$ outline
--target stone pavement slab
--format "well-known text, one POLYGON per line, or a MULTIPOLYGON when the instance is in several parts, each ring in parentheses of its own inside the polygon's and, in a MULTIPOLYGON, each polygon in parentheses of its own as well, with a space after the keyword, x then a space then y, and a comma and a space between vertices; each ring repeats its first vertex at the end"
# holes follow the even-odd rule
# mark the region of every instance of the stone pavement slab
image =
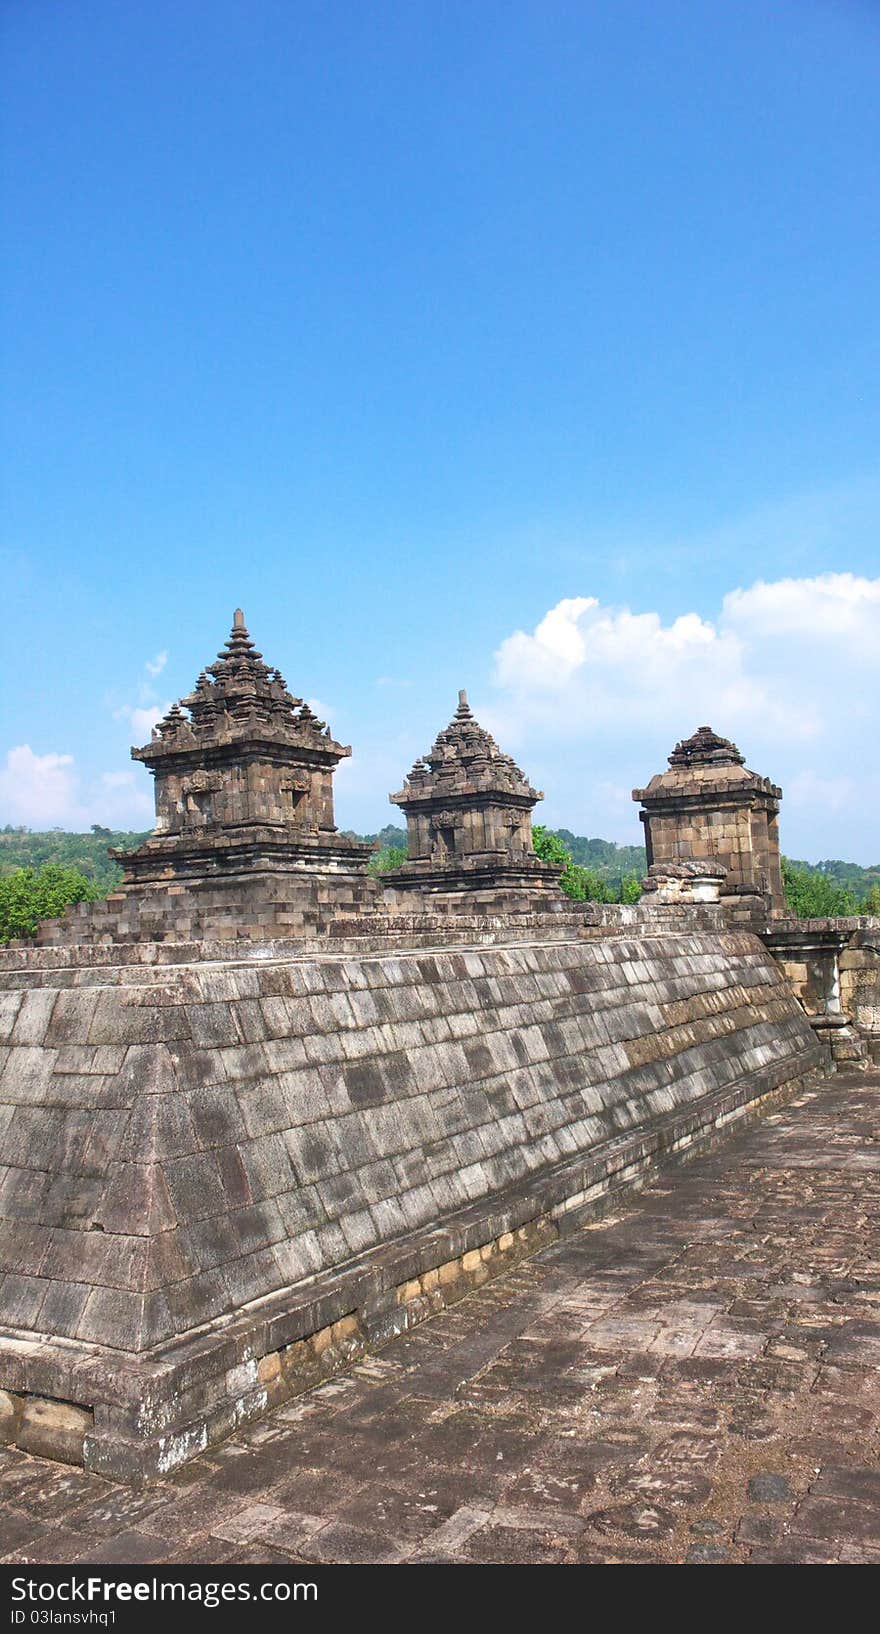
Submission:
POLYGON ((668 1169, 640 1196, 548 1248, 353 1369, 274 1412, 155 1486, 140 1492, 16 1451, 0 1451, 0 1559, 13 1563, 148 1562, 631 1563, 876 1563, 880 1556, 880 1163, 880 1074, 834 1077, 688 1167, 668 1169))

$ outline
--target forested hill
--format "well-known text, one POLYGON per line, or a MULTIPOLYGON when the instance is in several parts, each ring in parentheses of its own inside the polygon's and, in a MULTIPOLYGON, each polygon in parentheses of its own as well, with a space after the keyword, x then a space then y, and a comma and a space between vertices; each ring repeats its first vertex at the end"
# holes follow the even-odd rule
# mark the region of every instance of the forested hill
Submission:
POLYGON ((840 860, 824 860, 814 864, 790 858, 790 868, 800 871, 817 874, 838 886, 850 891, 858 898, 864 897, 874 888, 880 888, 880 863, 865 867, 840 860))
POLYGON ((611 879, 616 879, 632 873, 643 876, 647 866, 645 848, 638 846, 621 846, 606 840, 575 835, 566 829, 551 830, 571 854, 573 863, 591 868, 611 879))
MULTIPOLYGON (((131 850, 147 838, 143 832, 115 831, 96 826, 88 833, 73 833, 58 829, 42 832, 8 826, 0 832, 0 877, 20 868, 39 869, 45 862, 75 869, 96 886, 107 892, 121 876, 119 868, 107 855, 108 848, 131 850)), ((634 874, 640 877, 645 873, 646 861, 643 847, 621 846, 607 840, 579 836, 566 829, 551 831, 563 844, 575 864, 589 868, 613 885, 634 874)), ((832 884, 850 892, 861 903, 875 886, 880 888, 880 863, 867 867, 839 860, 824 860, 814 864, 793 860, 789 867, 802 873, 819 875, 832 884)), ((406 847, 405 829, 388 825, 377 833, 355 837, 378 843, 383 850, 406 847)))
POLYGON ((76 870, 106 893, 121 879, 121 869, 108 857, 108 848, 131 850, 143 842, 148 834, 134 831, 115 831, 95 825, 89 833, 75 833, 58 829, 42 832, 8 826, 0 831, 0 877, 20 868, 38 869, 47 863, 76 870))

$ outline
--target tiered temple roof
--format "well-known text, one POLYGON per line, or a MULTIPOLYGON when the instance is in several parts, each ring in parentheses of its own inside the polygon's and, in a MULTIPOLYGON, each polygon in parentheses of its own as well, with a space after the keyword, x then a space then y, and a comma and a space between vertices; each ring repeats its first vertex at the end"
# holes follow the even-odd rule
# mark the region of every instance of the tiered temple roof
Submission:
POLYGON ((130 752, 156 777, 156 829, 139 851, 122 855, 126 884, 214 875, 217 869, 365 869, 370 848, 338 833, 334 821, 332 779, 337 764, 352 751, 334 740, 327 726, 302 699, 291 694, 279 669, 266 664, 249 636, 241 609, 236 610, 231 634, 214 662, 201 673, 192 692, 170 708, 147 744, 130 752))
POLYGON ((457 710, 448 726, 440 732, 428 754, 416 761, 401 791, 390 797, 393 803, 403 806, 415 801, 441 798, 445 801, 459 797, 471 797, 477 794, 497 794, 505 799, 525 802, 530 807, 543 798, 543 794, 532 787, 512 757, 500 750, 492 736, 475 718, 468 703, 466 691, 461 690, 457 710))
POLYGON ((777 802, 781 797, 781 790, 768 779, 749 769, 745 763, 745 757, 734 742, 716 733, 710 726, 702 726, 689 737, 678 742, 668 758, 668 770, 656 775, 644 789, 633 791, 633 799, 640 800, 653 797, 677 798, 691 791, 702 801, 710 787, 736 791, 743 797, 758 792, 777 802))
POLYGON ((153 733, 151 743, 132 750, 132 758, 153 765, 175 752, 190 753, 195 748, 266 738, 332 755, 335 761, 349 755, 351 749, 334 742, 328 728, 303 700, 291 694, 280 671, 264 663, 247 630, 241 609, 236 610, 231 634, 214 663, 200 674, 193 691, 170 709, 153 733))
POLYGON ((691 737, 679 741, 668 758, 670 767, 700 765, 744 765, 746 759, 734 743, 718 735, 708 726, 701 726, 691 737))

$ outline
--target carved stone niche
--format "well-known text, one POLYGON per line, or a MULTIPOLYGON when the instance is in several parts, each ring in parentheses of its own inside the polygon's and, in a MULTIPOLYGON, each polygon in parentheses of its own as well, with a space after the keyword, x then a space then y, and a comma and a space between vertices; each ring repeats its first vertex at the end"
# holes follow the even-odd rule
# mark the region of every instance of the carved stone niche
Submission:
POLYGON ((310 811, 308 798, 312 785, 312 779, 306 771, 292 771, 284 777, 280 784, 280 793, 289 797, 291 818, 296 825, 306 829, 317 829, 317 823, 310 811))
POLYGON ((211 823, 214 817, 214 797, 222 788, 222 779, 218 774, 199 769, 181 781, 178 806, 184 828, 201 828, 211 823))
POLYGON ((429 828, 431 843, 431 855, 434 860, 441 862, 448 858, 454 858, 457 853, 457 831, 460 825, 460 814, 453 810, 443 809, 430 815, 429 828))

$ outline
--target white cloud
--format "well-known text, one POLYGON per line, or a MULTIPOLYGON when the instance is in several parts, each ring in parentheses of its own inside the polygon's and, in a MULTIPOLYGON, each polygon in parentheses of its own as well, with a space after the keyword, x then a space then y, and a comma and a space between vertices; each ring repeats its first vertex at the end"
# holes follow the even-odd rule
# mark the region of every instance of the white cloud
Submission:
POLYGON ((99 822, 104 826, 125 828, 130 826, 140 829, 152 828, 155 812, 151 780, 145 779, 143 769, 102 772, 97 784, 88 792, 87 806, 90 813, 88 823, 99 822))
POLYGON ((556 692, 576 676, 614 691, 620 686, 652 698, 658 681, 669 683, 682 667, 697 664, 705 674, 734 673, 738 656, 736 644, 694 614, 685 614, 665 628, 657 613, 634 614, 628 609, 603 608, 595 597, 563 600, 541 620, 532 636, 517 632, 503 643, 496 656, 496 677, 501 684, 556 692), (637 667, 641 683, 633 690, 630 678, 637 667))
POLYGON ((732 590, 711 619, 686 610, 666 623, 657 612, 602 605, 596 596, 567 597, 547 612, 531 633, 518 630, 503 641, 495 655, 496 700, 482 715, 504 746, 514 748, 546 789, 553 821, 598 835, 612 821, 619 834, 619 805, 609 791, 626 779, 639 785, 662 766, 675 741, 704 723, 737 740, 754 768, 791 788, 788 812, 796 829, 788 849, 820 846, 823 855, 844 855, 844 843, 880 855, 871 807, 880 725, 880 581, 844 573, 827 573, 811 578, 788 578, 732 590))
POLYGON ((747 639, 806 636, 812 640, 837 642, 842 638, 875 648, 880 616, 880 579, 872 580, 846 573, 827 573, 813 578, 794 579, 789 578, 773 582, 758 581, 747 590, 739 589, 730 592, 723 600, 722 617, 730 626, 743 630, 747 639))
POLYGON ((153 804, 149 789, 139 785, 132 770, 106 772, 85 788, 72 754, 51 752, 39 755, 27 744, 14 747, 7 752, 5 766, 0 767, 0 821, 40 829, 60 827, 72 830, 83 830, 96 823, 111 827, 151 827, 153 804))
POLYGON ((171 707, 171 701, 148 703, 142 706, 123 705, 114 711, 114 719, 127 722, 134 744, 139 747, 150 740, 153 726, 163 719, 171 707))
POLYGON ((167 713, 171 706, 170 702, 133 709, 129 712, 129 720, 137 742, 139 746, 150 739, 153 728, 167 713))
POLYGON ((77 805, 77 778, 72 755, 51 752, 43 755, 37 755, 29 745, 23 744, 10 749, 7 754, 5 768, 0 769, 0 805, 6 822, 44 828, 67 825, 77 805))
MULTIPOLYGON (((327 703, 316 697, 304 699, 306 705, 318 719, 329 724, 332 717, 338 714, 333 705, 327 703)), ((333 729, 331 725, 331 733, 333 729)))
POLYGON ((561 686, 585 661, 587 656, 585 629, 587 615, 593 615, 600 610, 596 597, 564 599, 548 612, 530 636, 518 630, 504 642, 496 655, 497 678, 501 684, 513 684, 516 688, 524 684, 551 689, 561 686))
POLYGON ((135 701, 118 702, 112 711, 114 720, 126 722, 133 742, 140 746, 150 739, 153 727, 160 721, 172 706, 172 699, 160 701, 153 683, 165 668, 168 661, 168 652, 163 648, 153 659, 145 661, 144 668, 150 679, 140 678, 133 689, 135 701))
POLYGON ((740 633, 686 612, 665 626, 657 612, 634 613, 628 608, 605 607, 593 597, 564 599, 541 620, 531 635, 518 631, 504 641, 495 656, 495 679, 498 686, 516 700, 519 720, 542 719, 548 724, 566 722, 565 731, 621 729, 623 713, 629 723, 663 722, 686 703, 692 707, 696 695, 727 715, 772 705, 743 665, 744 647, 740 633))

